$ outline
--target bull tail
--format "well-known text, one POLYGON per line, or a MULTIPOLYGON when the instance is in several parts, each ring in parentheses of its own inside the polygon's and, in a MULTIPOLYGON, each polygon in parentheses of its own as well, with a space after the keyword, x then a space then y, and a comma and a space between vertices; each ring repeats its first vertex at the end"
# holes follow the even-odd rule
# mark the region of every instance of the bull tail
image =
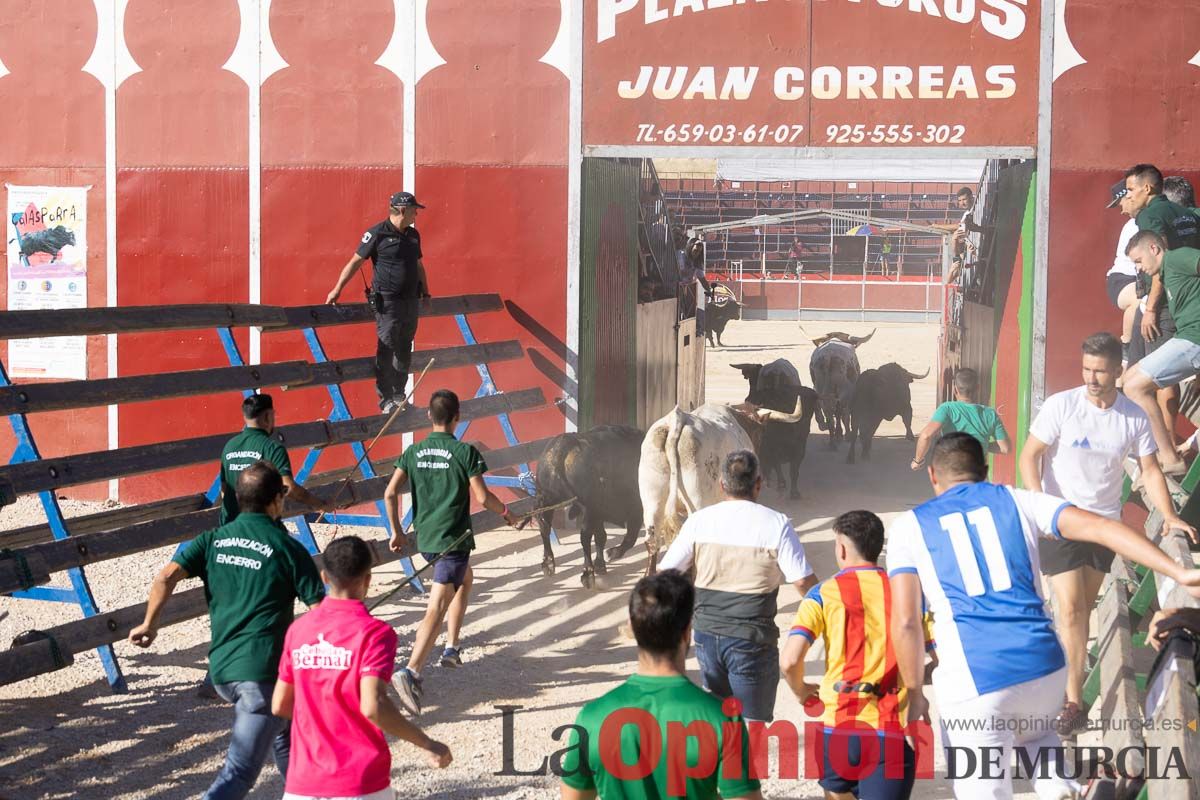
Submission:
POLYGON ((688 514, 695 510, 694 504, 683 486, 678 450, 679 439, 685 426, 684 413, 676 406, 673 412, 670 426, 664 446, 664 452, 669 468, 669 487, 661 535, 661 539, 664 545, 669 545, 678 531, 678 505, 681 499, 688 514))

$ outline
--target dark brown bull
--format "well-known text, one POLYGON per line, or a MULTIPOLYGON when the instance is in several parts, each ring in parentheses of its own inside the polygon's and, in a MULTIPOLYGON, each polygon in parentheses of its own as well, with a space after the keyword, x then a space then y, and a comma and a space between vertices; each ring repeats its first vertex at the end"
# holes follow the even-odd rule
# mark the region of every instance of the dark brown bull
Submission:
MULTIPOLYGON (((539 460, 535 479, 538 507, 551 506, 576 498, 566 511, 570 520, 579 516, 584 565, 581 581, 586 588, 594 586, 596 574, 605 574, 606 522, 625 526, 626 532, 621 542, 607 553, 609 559, 617 559, 633 546, 642 523, 642 508, 638 485, 638 468, 643 432, 631 427, 608 425, 597 427, 583 433, 567 433, 554 438, 539 460)), ((543 545, 543 574, 554 574, 556 566, 550 539, 553 511, 547 511, 537 516, 543 545)))
POLYGON ((732 364, 733 368, 740 370, 750 385, 746 401, 757 406, 787 413, 796 408, 799 402, 802 412, 799 420, 794 422, 765 421, 760 444, 756 443, 756 449, 761 459, 767 482, 775 475, 777 489, 784 490, 783 464, 789 465, 790 497, 797 500, 800 496, 798 481, 799 467, 805 457, 812 419, 819 403, 816 391, 802 386, 798 370, 783 358, 767 364, 732 364))

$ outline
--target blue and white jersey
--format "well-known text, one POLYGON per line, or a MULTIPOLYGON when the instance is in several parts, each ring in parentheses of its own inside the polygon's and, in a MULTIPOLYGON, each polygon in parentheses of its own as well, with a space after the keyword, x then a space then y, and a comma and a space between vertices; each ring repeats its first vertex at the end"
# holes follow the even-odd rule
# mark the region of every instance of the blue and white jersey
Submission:
POLYGON ((932 677, 939 702, 959 702, 1054 673, 1065 665, 1064 654, 1046 610, 1039 583, 1038 536, 1058 537, 1058 516, 1070 503, 1049 495, 982 482, 960 485, 898 517, 888 531, 886 556, 889 575, 916 574, 933 617, 940 664, 932 677))

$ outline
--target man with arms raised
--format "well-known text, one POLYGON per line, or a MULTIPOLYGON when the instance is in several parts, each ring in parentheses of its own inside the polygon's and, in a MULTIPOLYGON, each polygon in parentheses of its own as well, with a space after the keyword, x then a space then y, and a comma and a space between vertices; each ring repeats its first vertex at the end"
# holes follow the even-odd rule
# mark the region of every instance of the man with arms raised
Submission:
MULTIPOLYGON (((1082 372, 1084 385, 1048 397, 1033 423, 1020 460, 1020 473, 1024 487, 1064 498, 1083 509, 1120 521, 1125 458, 1137 458, 1148 497, 1164 515, 1164 528, 1192 529, 1177 515, 1155 454, 1156 448, 1145 413, 1116 389, 1121 372, 1121 344, 1114 335, 1102 331, 1086 338, 1082 346, 1082 372)), ((1065 703, 1055 725, 1064 737, 1086 727, 1086 710, 1082 708, 1082 690, 1086 665, 1090 614, 1115 554, 1102 545, 1058 539, 1045 539, 1040 542, 1041 569, 1049 578, 1055 595, 1058 629, 1067 656, 1068 672, 1065 703)))
MULTIPOLYGON (((967 747, 978 758, 985 747, 1000 748, 999 770, 975 771, 953 781, 956 799, 1012 798, 1013 748, 1024 749, 1034 769, 1034 788, 1042 800, 1069 800, 1079 787, 1059 776, 1060 741, 1051 724, 1066 689, 1066 660, 1040 594, 1038 537, 1053 537, 1100 544, 1175 581, 1200 598, 1200 570, 1185 569, 1136 531, 1049 495, 987 483, 986 464, 980 443, 967 433, 954 433, 935 444, 928 473, 936 497, 895 519, 888 532, 887 559, 892 595, 891 632, 901 678, 908 689, 909 719, 921 718, 929 706, 922 685, 925 658, 922 597, 933 616, 939 663, 933 674, 943 732, 949 757, 967 747)), ((954 765, 960 774, 967 771, 960 759, 954 765)))

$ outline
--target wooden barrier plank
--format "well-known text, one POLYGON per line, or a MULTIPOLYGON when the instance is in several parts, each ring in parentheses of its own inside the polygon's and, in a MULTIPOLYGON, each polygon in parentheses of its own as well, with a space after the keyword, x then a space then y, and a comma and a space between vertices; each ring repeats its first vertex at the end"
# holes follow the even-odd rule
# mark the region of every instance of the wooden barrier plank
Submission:
POLYGON ((132 306, 101 308, 7 311, 0 314, 0 339, 29 338, 163 331, 186 329, 253 326, 274 327, 285 325, 288 318, 283 307, 246 304, 185 304, 181 305, 132 306))
MULTIPOLYGON (((58 626, 44 631, 56 641, 61 652, 69 660, 76 654, 127 638, 131 629, 143 621, 146 607, 145 602, 58 626)), ((50 641, 42 640, 12 647, 0 653, 0 685, 8 685, 58 668, 50 641)), ((202 587, 175 594, 165 607, 161 618, 162 628, 203 615, 207 610, 202 587)), ((479 534, 501 527, 504 521, 492 512, 482 511, 472 515, 472 527, 479 534)), ((399 557, 388 549, 386 540, 376 539, 369 542, 379 563, 391 562, 399 557)), ((510 509, 518 515, 535 509, 535 499, 530 498, 510 504, 510 509)), ((313 559, 320 565, 320 555, 313 559)))
MULTIPOLYGON (((204 492, 70 518, 66 522, 69 533, 74 536, 96 533, 134 525, 148 520, 177 516, 206 508, 207 502, 204 492)), ((54 540, 53 534, 48 524, 39 524, 0 532, 0 547, 17 548, 54 540)))
MULTIPOLYGON (((1102 720, 1118 720, 1124 724, 1109 725, 1103 732, 1103 744, 1116 752, 1129 748, 1141 749, 1144 745, 1141 728, 1133 722, 1142 718, 1135 673, 1131 621, 1127 605, 1128 593, 1123 582, 1119 580, 1113 582, 1101 600, 1098 610, 1097 636, 1100 642, 1099 663, 1102 686, 1100 698, 1102 720)), ((1118 797, 1122 795, 1145 770, 1145 758, 1131 757, 1124 761, 1129 774, 1117 776, 1118 797)), ((1127 569, 1124 561, 1118 557, 1114 562, 1112 574, 1123 575, 1127 569)))
POLYGON ((228 367, 82 381, 47 383, 17 384, 0 390, 0 414, 37 413, 115 404, 143 402, 171 398, 256 388, 266 386, 299 385, 311 382, 313 378, 311 365, 302 360, 272 364, 228 367))
MULTIPOLYGON (((312 364, 304 361, 217 368, 105 379, 48 383, 20 384, 0 389, 0 414, 47 412, 122 403, 131 403, 273 386, 292 388, 373 379, 375 372, 373 356, 312 364)), ((433 359, 433 371, 477 364, 519 359, 524 353, 516 339, 499 342, 415 351, 413 355, 413 371, 420 371, 433 359)))
MULTIPOLYGON (((1160 669, 1163 692, 1154 718, 1155 724, 1146 731, 1146 743, 1154 754, 1161 770, 1165 769, 1169 759, 1177 767, 1181 765, 1191 780, 1169 779, 1148 780, 1147 784, 1149 800, 1194 800, 1194 782, 1200 771, 1200 736, 1188 726, 1197 720, 1196 684, 1192 659, 1176 653, 1173 643, 1160 669), (1173 666, 1169 659, 1176 659, 1173 666)), ((1177 768, 1171 775, 1179 776, 1177 768)))
MULTIPOLYGON (((164 470, 218 459, 222 448, 233 432, 198 438, 48 459, 0 467, 0 484, 8 483, 18 495, 164 470)), ((380 415, 336 422, 323 421, 290 425, 277 428, 275 435, 287 448, 309 447, 367 441, 378 435, 388 416, 380 415)), ((542 389, 536 388, 469 399, 460 404, 463 421, 545 406, 542 389)), ((425 408, 411 407, 397 417, 388 434, 413 432, 430 427, 425 408)))
MULTIPOLYGON (((324 304, 283 308, 286 320, 283 325, 271 327, 271 331, 279 331, 373 322, 374 314, 364 302, 333 305, 324 304)), ((420 301, 419 316, 424 317, 449 316, 502 310, 504 306, 499 294, 474 294, 466 295, 428 298, 420 301)))

